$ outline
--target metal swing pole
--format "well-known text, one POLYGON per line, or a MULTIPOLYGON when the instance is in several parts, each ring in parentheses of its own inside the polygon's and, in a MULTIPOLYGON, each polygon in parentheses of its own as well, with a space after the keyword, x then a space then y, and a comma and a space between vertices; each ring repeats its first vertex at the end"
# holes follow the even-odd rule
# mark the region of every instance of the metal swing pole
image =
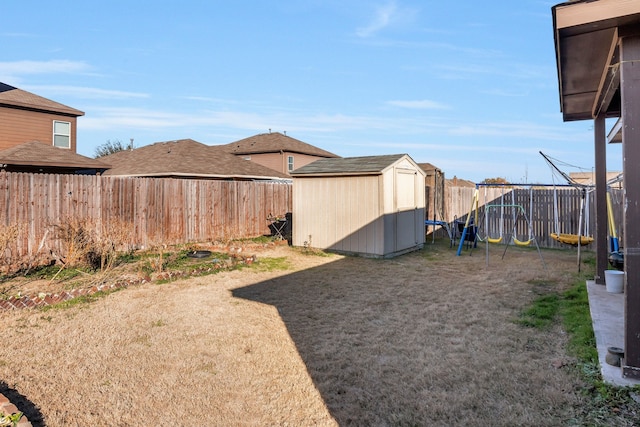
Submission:
MULTIPOLYGON (((512 189, 511 196, 511 202, 510 206, 512 210, 512 217, 513 225, 511 234, 509 238, 504 240, 505 248, 502 255, 503 260, 505 256, 510 243, 515 238, 517 218, 519 215, 519 210, 516 208, 520 206, 515 204, 514 192, 512 189)), ((504 202, 503 207, 504 209, 504 202)), ((504 216, 503 219, 504 221, 504 216)))
POLYGON ((488 222, 489 209, 487 201, 487 188, 485 185, 484 211, 485 219, 484 217, 485 227, 484 231, 485 233, 485 263, 488 268, 489 265, 489 234, 488 229, 489 220, 488 222))
POLYGON ((460 241, 456 256, 461 256, 462 248, 464 244, 470 221, 470 219, 475 207, 476 211, 477 211, 479 192, 477 185, 474 194, 470 210, 466 220, 460 240, 460 241))
POLYGON ((581 272, 581 249, 582 227, 583 217, 585 202, 585 189, 582 189, 582 192, 580 202, 580 210, 579 217, 577 247, 577 256, 578 272, 581 272))

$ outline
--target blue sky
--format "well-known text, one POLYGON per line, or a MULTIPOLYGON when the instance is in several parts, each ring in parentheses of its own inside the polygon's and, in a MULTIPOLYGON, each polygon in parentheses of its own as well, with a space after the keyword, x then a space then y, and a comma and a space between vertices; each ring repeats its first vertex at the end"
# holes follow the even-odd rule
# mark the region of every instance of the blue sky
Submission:
MULTIPOLYGON (((422 0, 381 0, 178 1, 144 2, 113 0, 51 2, 38 0, 7 2, 0 18, 0 81, 85 111, 78 123, 78 152, 92 158, 98 145, 117 140, 141 146, 160 141, 191 138, 209 145, 224 144, 272 129, 345 157, 384 154, 407 153, 417 162, 429 162, 441 168, 449 179, 454 176, 478 182, 486 178, 502 177, 512 182, 552 182, 551 172, 538 151, 588 170, 593 167, 593 121, 564 123, 560 112, 553 39, 551 7, 559 2, 524 0, 516 2, 461 0, 450 2, 422 0)), ((621 170, 621 146, 607 146, 608 170, 621 170)))

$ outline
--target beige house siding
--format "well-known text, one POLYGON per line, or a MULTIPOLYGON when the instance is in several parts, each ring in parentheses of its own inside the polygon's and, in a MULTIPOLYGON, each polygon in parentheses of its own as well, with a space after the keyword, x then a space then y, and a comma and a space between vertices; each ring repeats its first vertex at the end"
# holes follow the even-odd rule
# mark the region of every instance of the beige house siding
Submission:
POLYGON ((294 170, 298 168, 302 167, 315 161, 321 158, 321 157, 304 154, 299 153, 295 153, 285 152, 283 159, 283 172, 288 174, 289 172, 287 168, 288 166, 288 156, 294 156, 294 170))
POLYGON ((293 155, 294 161, 294 169, 298 168, 313 162, 321 157, 298 153, 286 152, 280 153, 270 153, 248 154, 241 155, 242 158, 252 161, 261 165, 278 171, 285 174, 289 175, 288 164, 288 157, 293 155))
POLYGON ((274 170, 282 172, 282 164, 281 155, 278 153, 263 153, 259 154, 248 154, 238 155, 243 159, 251 161, 274 170))
POLYGON ((54 121, 62 121, 71 123, 70 150, 75 153, 76 151, 77 118, 75 117, 43 112, 30 111, 7 107, 0 106, 0 150, 10 148, 23 143, 33 141, 39 141, 49 145, 53 145, 53 125, 54 121))
MULTIPOLYGON (((591 186, 595 186, 595 172, 573 172, 569 174, 571 179, 580 184, 585 185, 591 186)), ((617 178, 622 172, 616 171, 607 171, 606 176, 606 181, 608 182, 617 178)), ((611 185, 612 188, 622 189, 622 180, 620 180, 611 185)))

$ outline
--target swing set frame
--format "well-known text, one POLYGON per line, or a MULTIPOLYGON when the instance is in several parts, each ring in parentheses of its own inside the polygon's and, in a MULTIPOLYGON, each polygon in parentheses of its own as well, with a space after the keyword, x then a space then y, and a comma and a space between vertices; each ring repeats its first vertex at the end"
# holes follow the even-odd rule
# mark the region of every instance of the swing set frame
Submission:
MULTIPOLYGON (((457 256, 461 255, 463 244, 471 222, 471 218, 474 217, 474 223, 477 228, 475 235, 475 241, 486 242, 486 264, 489 265, 489 244, 503 243, 505 247, 502 256, 503 260, 508 248, 511 244, 523 247, 534 243, 544 268, 546 271, 546 265, 539 246, 534 234, 530 216, 527 215, 523 206, 516 203, 505 203, 504 198, 504 187, 522 186, 527 185, 481 183, 476 185, 471 206, 462 234, 457 252, 457 256), (479 211, 479 187, 485 186, 485 194, 487 187, 503 187, 500 203, 490 203, 483 206, 483 220, 478 221, 479 211), (501 219, 500 228, 500 236, 496 238, 489 237, 489 230, 488 220, 489 214, 492 209, 500 209, 500 215, 501 219), (517 237, 517 224, 522 217, 528 226, 528 240, 519 240, 517 237), (505 211, 510 209, 513 216, 513 228, 512 232, 508 234, 508 238, 504 239, 505 234, 504 225, 505 211), (485 237, 480 237, 479 228, 484 221, 484 227, 485 237)), ((532 215, 533 209, 533 199, 532 192, 533 186, 539 186, 539 184, 529 184, 530 198, 530 210, 532 215)))

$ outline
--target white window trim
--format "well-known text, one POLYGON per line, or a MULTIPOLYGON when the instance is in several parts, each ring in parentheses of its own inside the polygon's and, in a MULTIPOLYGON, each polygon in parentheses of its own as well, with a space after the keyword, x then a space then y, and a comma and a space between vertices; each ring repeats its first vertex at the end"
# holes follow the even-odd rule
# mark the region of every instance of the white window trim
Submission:
POLYGON ((288 172, 290 172, 294 170, 294 156, 287 156, 287 168, 288 172))
POLYGON ((54 119, 52 129, 53 133, 52 138, 52 145, 59 148, 71 149, 71 122, 64 121, 60 120, 55 120, 54 119), (69 133, 67 134, 60 133, 56 133, 56 125, 57 123, 61 123, 68 124, 69 128, 69 133), (68 142, 69 140, 68 146, 58 146, 55 144, 55 140, 57 135, 62 136, 64 136, 68 137, 68 142))

